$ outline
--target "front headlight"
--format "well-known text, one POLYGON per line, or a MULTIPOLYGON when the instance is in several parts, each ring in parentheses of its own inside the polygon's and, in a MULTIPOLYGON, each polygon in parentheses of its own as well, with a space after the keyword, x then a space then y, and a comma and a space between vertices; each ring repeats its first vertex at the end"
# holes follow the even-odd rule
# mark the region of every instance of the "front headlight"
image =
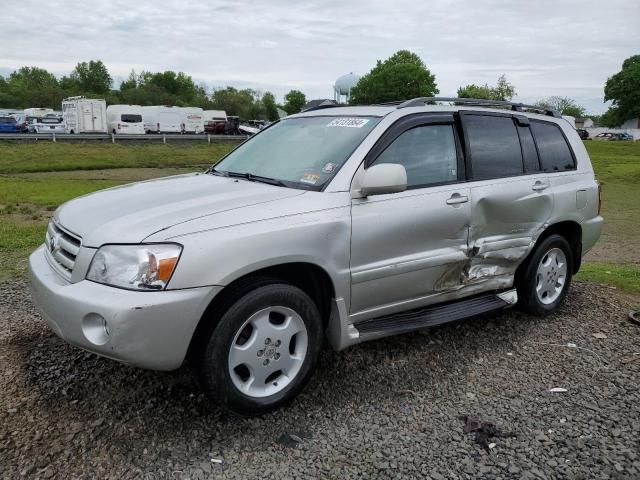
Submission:
POLYGON ((137 290, 164 290, 174 271, 182 249, 181 245, 173 244, 143 244, 141 245, 105 245, 96 252, 89 268, 86 279, 111 286, 137 290))

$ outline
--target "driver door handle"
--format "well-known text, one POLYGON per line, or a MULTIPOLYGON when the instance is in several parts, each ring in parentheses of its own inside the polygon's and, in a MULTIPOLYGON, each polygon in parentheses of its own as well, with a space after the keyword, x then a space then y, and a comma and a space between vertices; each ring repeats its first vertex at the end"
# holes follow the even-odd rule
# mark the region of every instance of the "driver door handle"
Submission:
POLYGON ((468 202, 468 196, 461 195, 458 193, 453 193, 450 198, 445 201, 449 205, 456 205, 468 202))
POLYGON ((532 187, 532 190, 539 192, 540 192, 548 188, 550 186, 540 181, 536 181, 532 187))

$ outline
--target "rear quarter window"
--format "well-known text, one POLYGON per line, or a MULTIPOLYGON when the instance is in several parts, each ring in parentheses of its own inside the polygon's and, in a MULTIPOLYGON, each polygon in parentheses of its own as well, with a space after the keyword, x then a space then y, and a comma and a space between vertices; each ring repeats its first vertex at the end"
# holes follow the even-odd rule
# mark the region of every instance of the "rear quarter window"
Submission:
POLYGON ((571 170, 575 169, 575 159, 565 137, 558 125, 552 123, 539 121, 531 121, 531 127, 538 150, 540 158, 541 169, 545 172, 554 172, 571 170))

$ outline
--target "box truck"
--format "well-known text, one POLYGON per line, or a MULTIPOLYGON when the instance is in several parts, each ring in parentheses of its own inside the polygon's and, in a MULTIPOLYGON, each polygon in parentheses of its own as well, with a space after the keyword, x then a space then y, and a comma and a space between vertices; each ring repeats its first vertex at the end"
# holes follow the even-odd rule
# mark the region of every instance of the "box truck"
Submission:
POLYGON ((66 133, 76 134, 81 133, 107 133, 106 106, 105 100, 101 99, 88 99, 84 97, 70 97, 63 100, 62 105, 63 120, 65 124, 66 133))
POLYGON ((142 108, 142 113, 144 128, 146 133, 181 133, 181 113, 179 107, 167 106, 146 106, 142 108))
POLYGON ((115 134, 144 134, 145 132, 142 115, 142 107, 138 105, 111 105, 107 107, 107 123, 109 132, 115 134))
POLYGON ((181 129, 182 133, 199 134, 204 132, 204 122, 203 109, 196 107, 180 107, 181 115, 181 129))
POLYGON ((49 108, 26 108, 28 109, 24 109, 22 113, 27 117, 40 118, 44 117, 45 115, 53 113, 53 110, 49 108))

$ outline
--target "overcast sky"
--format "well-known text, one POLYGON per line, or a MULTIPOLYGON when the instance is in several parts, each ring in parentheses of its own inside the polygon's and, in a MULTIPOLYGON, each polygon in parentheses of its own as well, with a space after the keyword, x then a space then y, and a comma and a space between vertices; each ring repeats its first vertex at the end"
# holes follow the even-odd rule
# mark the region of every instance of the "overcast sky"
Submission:
POLYGON ((441 95, 454 95, 458 87, 470 83, 494 83, 502 72, 516 87, 519 101, 531 101, 551 95, 571 96, 593 113, 604 112, 603 87, 606 78, 619 70, 624 59, 640 52, 640 0, 473 0, 461 1, 435 0, 308 0, 219 0, 105 1, 25 0, 3 3, 0 36, 0 73, 5 75, 23 65, 44 67, 59 75, 68 74, 79 60, 103 59, 117 83, 133 69, 153 71, 170 70, 183 71, 211 87, 231 85, 272 91, 279 98, 293 87, 306 93, 308 98, 332 97, 332 85, 338 76, 351 72, 364 75, 380 59, 385 59, 399 49, 408 49, 418 53, 435 76, 441 95))

